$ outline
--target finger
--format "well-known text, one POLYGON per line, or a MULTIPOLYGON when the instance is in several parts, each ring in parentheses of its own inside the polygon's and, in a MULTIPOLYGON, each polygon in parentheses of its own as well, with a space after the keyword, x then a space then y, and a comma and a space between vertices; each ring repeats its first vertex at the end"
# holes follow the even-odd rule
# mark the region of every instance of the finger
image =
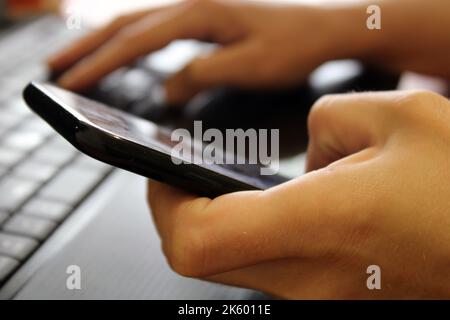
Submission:
POLYGON ((339 299, 351 297, 358 293, 363 294, 368 292, 365 279, 366 274, 357 271, 365 270, 366 266, 358 266, 356 267, 344 264, 331 257, 316 259, 303 259, 295 258, 270 261, 256 265, 211 276, 204 279, 205 280, 222 284, 257 290, 276 297, 284 299, 339 299))
POLYGON ((159 8, 157 9, 147 10, 128 14, 119 17, 115 19, 110 23, 104 27, 83 37, 67 47, 52 56, 47 60, 47 64, 52 72, 59 73, 74 65, 79 60, 91 53, 103 44, 120 30, 126 26, 137 21, 147 15, 155 13, 163 8, 159 8))
POLYGON ((140 20, 138 23, 128 26, 110 40, 92 55, 83 60, 65 74, 60 81, 61 86, 74 90, 79 90, 90 86, 112 71, 135 60, 136 58, 164 47, 172 41, 178 39, 189 39, 193 38, 201 40, 209 39, 216 32, 227 30, 226 25, 222 20, 214 19, 207 11, 208 6, 202 6, 200 0, 180 5, 140 20), (223 27, 216 27, 220 23, 223 27))
POLYGON ((375 155, 374 150, 382 145, 393 128, 390 124, 392 115, 388 107, 402 95, 394 92, 383 92, 381 93, 358 93, 326 96, 318 101, 313 107, 309 116, 308 125, 310 141, 308 151, 307 171, 322 168, 338 160, 359 152, 367 148, 372 148, 370 152, 347 159, 343 163, 366 160, 369 154, 375 155))
POLYGON ((349 169, 334 171, 322 170, 311 173, 278 187, 262 192, 257 191, 233 193, 215 199, 197 198, 190 195, 159 184, 149 185, 149 198, 155 222, 158 226, 165 253, 172 267, 181 274, 194 277, 216 274, 256 264, 261 262, 290 257, 310 257, 326 255, 337 250, 347 250, 343 243, 354 243, 353 236, 360 231, 360 222, 364 224, 373 200, 371 191, 365 192, 369 183, 367 178, 362 179, 364 172, 353 172, 349 169), (355 219, 349 213, 360 210, 365 212, 355 219), (350 202, 346 198, 348 194, 354 194, 354 200, 350 202), (355 224, 356 231, 351 230, 355 224))
POLYGON ((187 101, 195 95, 200 92, 207 89, 220 86, 236 86, 244 88, 250 88, 259 87, 264 79, 256 74, 249 75, 248 66, 253 65, 255 70, 258 70, 257 64, 260 53, 257 43, 250 41, 220 49, 205 57, 198 58, 189 64, 183 70, 172 77, 166 83, 167 101, 172 104, 179 104, 187 101))
POLYGON ((165 238, 167 246, 172 238, 170 232, 173 221, 174 215, 170 213, 176 212, 186 204, 197 207, 201 207, 208 204, 210 200, 206 198, 201 198, 179 189, 163 183, 158 182, 153 180, 149 180, 148 185, 147 192, 150 208, 152 212, 167 212, 167 214, 153 215, 154 222, 159 233, 167 236, 165 238))

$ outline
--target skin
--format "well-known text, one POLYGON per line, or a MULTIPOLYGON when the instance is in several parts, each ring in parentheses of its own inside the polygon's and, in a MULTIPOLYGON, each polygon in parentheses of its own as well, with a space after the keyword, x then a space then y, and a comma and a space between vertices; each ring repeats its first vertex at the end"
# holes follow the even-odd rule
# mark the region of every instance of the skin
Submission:
POLYGON ((161 183, 149 182, 148 197, 155 222, 162 240, 163 249, 172 268, 182 275, 262 290, 282 298, 346 298, 357 299, 378 298, 450 298, 448 271, 450 264, 450 190, 448 186, 450 175, 450 127, 450 103, 443 97, 427 92, 410 92, 406 91, 328 96, 318 101, 309 117, 310 146, 308 152, 308 173, 280 186, 261 192, 242 192, 225 195, 215 199, 199 198, 161 183), (382 269, 382 290, 369 291, 366 286, 366 268, 374 263, 382 269))
MULTIPOLYGON (((261 290, 282 298, 450 298, 448 270, 450 266, 450 142, 450 102, 443 97, 426 91, 404 91, 325 96, 312 107, 308 123, 310 139, 306 174, 289 182, 266 191, 233 193, 213 199, 201 198, 157 182, 149 182, 148 199, 168 262, 175 271, 185 276, 261 290), (367 267, 374 264, 382 269, 382 290, 367 290, 367 267)), ((366 4, 326 6, 272 5, 239 1, 197 0, 122 17, 50 58, 49 65, 53 71, 64 73, 59 84, 73 90, 84 90, 107 74, 143 55, 163 47, 175 39, 193 38, 217 42, 221 47, 209 56, 196 59, 166 83, 168 101, 175 103, 183 102, 202 90, 221 85, 228 85, 246 88, 268 88, 289 86, 303 81, 315 67, 330 59, 355 58, 395 71, 409 70, 450 78, 449 56, 450 4, 447 0, 424 1, 420 0, 370 1, 382 6, 382 31, 369 31, 366 27, 366 4)))

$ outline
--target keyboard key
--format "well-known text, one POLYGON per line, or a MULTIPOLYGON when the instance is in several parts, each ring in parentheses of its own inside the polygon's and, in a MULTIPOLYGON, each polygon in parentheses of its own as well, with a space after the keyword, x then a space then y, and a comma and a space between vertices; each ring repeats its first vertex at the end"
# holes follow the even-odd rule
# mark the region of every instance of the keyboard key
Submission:
POLYGON ((70 206, 63 203, 43 199, 35 198, 30 201, 22 208, 21 212, 26 215, 36 216, 42 218, 56 222, 61 222, 70 212, 72 208, 70 206))
POLYGON ((22 80, 27 81, 28 79, 39 80, 45 80, 46 73, 46 69, 45 64, 41 63, 36 63, 33 61, 30 63, 26 64, 22 67, 23 71, 22 80))
POLYGON ((11 177, 7 177, 0 182, 0 208, 9 211, 14 211, 26 200, 36 191, 39 186, 39 184, 33 181, 11 177))
POLYGON ((25 178, 36 181, 43 182, 48 180, 57 172, 58 168, 52 165, 30 161, 26 161, 14 169, 14 175, 18 177, 25 178))
POLYGON ((78 152, 76 148, 73 146, 66 140, 61 136, 60 135, 56 135, 50 140, 49 145, 50 146, 62 152, 75 153, 77 153, 78 152))
POLYGON ((7 213, 1 212, 0 213, 0 225, 8 219, 9 215, 7 213))
POLYGON ((5 128, 0 126, 0 138, 4 135, 5 135, 6 132, 8 132, 8 128, 5 128))
POLYGON ((33 238, 42 241, 53 231, 57 224, 43 219, 22 215, 15 215, 4 225, 3 229, 7 232, 13 233, 33 238))
POLYGON ((82 154, 76 159, 76 164, 79 165, 84 168, 92 170, 96 170, 100 172, 105 173, 113 168, 109 165, 97 160, 83 154, 82 154))
POLYGON ((7 149, 7 148, 0 147, 0 166, 6 167, 10 167, 15 165, 17 163, 24 157, 24 153, 16 150, 7 149))
POLYGON ((4 281, 12 272, 18 265, 19 264, 17 260, 8 257, 2 256, 0 256, 0 283, 4 281))
POLYGON ((0 138, 6 134, 8 132, 9 128, 1 126, 3 125, 1 123, 0 125, 0 138))
MULTIPOLYGON (((32 115, 31 111, 24 101, 20 98, 15 98, 7 102, 7 106, 6 111, 7 111, 11 114, 17 115, 23 119, 23 118, 32 115)), ((22 82, 21 84, 16 87, 23 87, 23 86, 22 82)))
POLYGON ((10 106, 6 103, 2 103, 3 107, 0 110, 0 125, 5 128, 10 129, 18 125, 23 121, 24 117, 15 113, 10 110, 10 106))
MULTIPOLYGON (((0 99, 4 100, 2 101, 7 101, 15 96, 15 93, 18 91, 11 86, 2 84, 2 90, 0 90, 0 99)), ((1 64, 0 66, 0 71, 1 69, 1 64)), ((5 79, 3 76, 3 80, 5 79)))
POLYGON ((69 150, 61 148, 58 148, 52 145, 46 145, 38 149, 32 156, 33 161, 41 162, 51 164, 57 166, 61 166, 66 163, 70 161, 75 157, 76 153, 75 149, 69 150))
POLYGON ((4 137, 2 144, 9 148, 22 150, 25 152, 32 151, 30 150, 34 149, 44 142, 44 137, 34 132, 20 131, 14 131, 4 137))
POLYGON ((19 126, 19 130, 27 131, 28 132, 35 132, 43 136, 48 136, 54 133, 55 132, 45 121, 40 118, 36 117, 32 117, 19 126))
POLYGON ((24 237, 12 235, 4 233, 0 233, 0 255, 8 256, 19 260, 23 260, 35 249, 38 244, 35 240, 24 237))
POLYGON ((61 201, 68 204, 73 205, 79 202, 99 181, 101 179, 102 175, 93 170, 87 170, 84 168, 78 166, 74 166, 67 169, 59 174, 48 184, 44 187, 40 194, 43 198, 57 200, 61 201))

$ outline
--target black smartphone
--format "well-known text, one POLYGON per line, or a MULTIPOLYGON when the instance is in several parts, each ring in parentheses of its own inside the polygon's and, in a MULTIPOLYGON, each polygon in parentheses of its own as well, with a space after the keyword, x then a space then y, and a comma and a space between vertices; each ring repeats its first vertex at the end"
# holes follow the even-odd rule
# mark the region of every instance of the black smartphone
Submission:
POLYGON ((174 161, 173 147, 178 143, 171 140, 171 132, 149 121, 115 109, 44 82, 32 82, 24 90, 24 98, 29 107, 69 142, 82 152, 98 160, 119 168, 190 191, 201 196, 215 197, 228 193, 247 190, 264 190, 289 180, 281 175, 261 175, 261 166, 245 164, 236 165, 224 164, 207 164, 213 161, 205 161, 199 164, 193 162, 188 159, 181 159, 174 161))

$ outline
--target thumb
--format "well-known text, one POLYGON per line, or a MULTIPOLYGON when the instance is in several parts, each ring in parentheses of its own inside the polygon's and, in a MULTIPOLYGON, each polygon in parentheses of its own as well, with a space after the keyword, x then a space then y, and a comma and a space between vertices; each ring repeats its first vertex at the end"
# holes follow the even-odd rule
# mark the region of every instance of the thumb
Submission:
POLYGON ((316 170, 327 166, 332 163, 334 165, 359 162, 367 160, 375 155, 377 149, 383 145, 394 126, 393 120, 394 116, 393 109, 388 107, 404 93, 388 92, 378 93, 359 93, 325 96, 315 103, 310 113, 308 121, 309 139, 307 166, 307 171, 316 170))

